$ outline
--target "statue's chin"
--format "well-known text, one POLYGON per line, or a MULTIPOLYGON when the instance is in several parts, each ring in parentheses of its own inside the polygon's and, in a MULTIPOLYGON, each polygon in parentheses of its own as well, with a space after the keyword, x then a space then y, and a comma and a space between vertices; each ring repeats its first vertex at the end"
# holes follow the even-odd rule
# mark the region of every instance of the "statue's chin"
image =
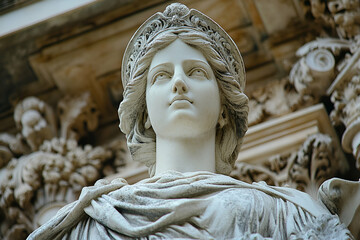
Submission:
POLYGON ((162 137, 171 138, 197 138, 205 136, 216 131, 216 126, 217 122, 213 118, 203 117, 199 117, 190 110, 186 109, 180 109, 175 111, 168 117, 163 118, 161 122, 159 120, 159 124, 153 123, 152 124, 153 129, 156 134, 162 137))

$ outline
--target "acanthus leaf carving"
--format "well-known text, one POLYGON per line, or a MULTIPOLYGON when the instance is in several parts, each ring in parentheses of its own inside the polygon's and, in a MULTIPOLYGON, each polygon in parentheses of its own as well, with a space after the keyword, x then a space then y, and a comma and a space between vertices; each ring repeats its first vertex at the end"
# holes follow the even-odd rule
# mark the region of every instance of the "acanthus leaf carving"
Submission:
MULTIPOLYGON (((103 175, 102 168, 107 160, 111 159, 112 153, 104 148, 99 146, 94 148, 89 145, 84 147, 78 146, 76 141, 55 138, 50 141, 44 142, 39 151, 23 156, 18 159, 13 159, 4 175, 1 184, 0 207, 4 209, 12 208, 23 213, 26 218, 29 222, 33 222, 30 232, 27 228, 23 230, 29 233, 38 226, 40 224, 32 221, 35 219, 38 212, 54 203, 60 202, 64 204, 75 200, 78 196, 82 188, 92 184, 103 175)), ((5 210, 5 218, 10 218, 9 212, 5 210)), ((19 224, 18 220, 13 219, 15 226, 19 224)))
POLYGON ((355 158, 356 162, 356 167, 360 170, 360 141, 359 137, 360 131, 360 71, 358 73, 352 76, 350 81, 348 81, 341 86, 336 89, 331 95, 331 100, 334 105, 334 109, 330 115, 332 121, 334 125, 338 125, 342 124, 347 128, 343 134, 342 139, 342 146, 346 152, 351 152, 355 158))
POLYGON ((250 183, 256 181, 264 181, 271 185, 280 186, 289 186, 308 193, 313 196, 316 197, 318 187, 326 180, 337 175, 345 171, 347 165, 334 148, 332 140, 328 135, 322 134, 315 134, 308 137, 301 147, 297 152, 288 153, 281 155, 275 155, 262 162, 262 164, 255 165, 248 163, 240 162, 236 162, 235 168, 231 174, 231 176, 250 183))
POLYGON ((97 128, 98 124, 99 112, 96 105, 92 99, 90 92, 84 92, 77 95, 73 96, 68 95, 58 102, 58 112, 61 126, 60 135, 62 138, 79 140, 82 137, 89 132, 93 131, 97 128))
POLYGON ((347 126, 354 122, 360 115, 360 110, 358 106, 360 106, 360 75, 354 75, 351 79, 345 86, 334 91, 331 96, 331 100, 334 104, 334 109, 331 113, 331 118, 335 125, 337 125, 341 123, 347 126))
POLYGON ((248 121, 250 125, 253 125, 258 123, 262 121, 264 117, 264 108, 263 104, 262 104, 255 99, 250 99, 249 102, 249 110, 248 121))
MULTIPOLYGON (((9 239, 24 239, 31 232, 49 218, 60 208, 66 204, 75 200, 83 187, 91 185, 97 180, 105 175, 104 166, 113 166, 115 160, 121 161, 121 157, 125 157, 127 149, 122 149, 123 155, 116 157, 116 150, 108 146, 99 146, 95 147, 88 145, 80 146, 77 141, 91 131, 97 129, 99 114, 89 92, 84 92, 74 96, 65 96, 59 103, 58 111, 63 111, 60 117, 60 138, 57 137, 57 120, 50 106, 36 97, 30 97, 23 100, 15 107, 14 118, 19 131, 17 135, 5 133, 0 134, 0 234, 0 238, 9 239), (61 137, 63 134, 66 138, 61 137)), ((122 165, 126 164, 124 160, 122 165)))

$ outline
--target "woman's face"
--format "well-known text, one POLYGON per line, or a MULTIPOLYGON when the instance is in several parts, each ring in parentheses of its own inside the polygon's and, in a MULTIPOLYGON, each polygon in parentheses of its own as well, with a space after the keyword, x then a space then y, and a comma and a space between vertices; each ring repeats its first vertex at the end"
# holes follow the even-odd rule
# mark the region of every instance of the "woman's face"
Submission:
POLYGON ((147 77, 146 100, 148 112, 152 127, 158 136, 169 138, 192 138, 208 134, 216 130, 216 126, 218 121, 221 106, 219 90, 213 71, 202 53, 198 50, 177 39, 167 47, 157 52, 152 60, 147 77))

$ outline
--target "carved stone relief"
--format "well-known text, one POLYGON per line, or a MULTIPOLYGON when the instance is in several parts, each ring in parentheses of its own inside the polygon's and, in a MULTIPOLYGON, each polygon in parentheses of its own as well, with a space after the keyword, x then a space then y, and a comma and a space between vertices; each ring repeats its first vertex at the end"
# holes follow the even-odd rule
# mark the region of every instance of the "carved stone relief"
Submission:
POLYGON ((354 39, 346 40, 338 40, 336 45, 333 47, 337 49, 333 54, 339 53, 337 55, 338 63, 336 67, 336 72, 337 74, 332 83, 327 89, 327 95, 330 95, 331 102, 334 104, 334 108, 330 115, 332 121, 335 126, 344 125, 346 129, 342 137, 342 146, 345 151, 353 154, 356 160, 356 165, 359 170, 360 166, 360 158, 359 153, 360 137, 360 119, 359 121, 360 113, 359 107, 360 100, 359 96, 360 90, 360 72, 359 61, 360 57, 359 42, 359 35, 354 37, 354 39))
POLYGON ((339 174, 339 167, 340 161, 333 144, 333 142, 330 136, 323 134, 315 134, 308 137, 299 150, 290 153, 275 155, 262 162, 262 164, 255 165, 243 162, 236 162, 235 167, 231 175, 233 177, 243 181, 251 183, 255 181, 266 181, 269 185, 282 186, 286 186, 295 188, 299 190, 304 191, 315 197, 319 186, 326 180, 339 174))
MULTIPOLYGON (((15 110, 15 121, 20 133, 16 135, 0 132, 0 238, 9 239, 23 239, 34 229, 65 204, 75 199, 82 187, 93 184, 98 177, 111 176, 116 173, 125 174, 142 167, 131 161, 124 139, 118 139, 103 147, 79 146, 77 141, 98 127, 100 113, 105 103, 98 107, 91 98, 94 94, 84 93, 73 97, 67 96, 59 102, 57 109, 59 119, 56 119, 52 109, 45 103, 35 98, 29 98, 18 104, 15 110), (58 121, 61 129, 56 129, 58 121)), ((342 0, 322 2, 310 0, 302 0, 310 3, 308 9, 314 17, 324 23, 324 26, 334 30, 339 37, 350 39, 319 39, 305 45, 297 51, 298 61, 293 66, 289 76, 272 82, 250 94, 250 103, 249 124, 253 125, 274 117, 281 116, 307 106, 317 103, 337 76, 351 65, 358 45, 360 29, 359 20, 359 2, 354 0, 346 1, 342 0)), ((337 155, 330 137, 322 134, 310 136, 298 151, 273 156, 259 165, 237 162, 232 175, 237 178, 248 182, 265 180, 268 184, 280 186, 291 186, 315 195, 317 189, 323 181, 338 174, 337 155)), ((357 167, 360 168, 360 99, 359 66, 355 64, 351 73, 342 84, 331 90, 331 99, 335 108, 331 115, 334 124, 344 124, 347 128, 343 138, 343 148, 353 153, 357 160, 357 167)), ((85 73, 93 66, 81 65, 55 71, 56 63, 48 71, 55 76, 56 85, 60 88, 63 79, 67 79, 70 87, 74 80, 82 76, 82 86, 87 80, 85 73)), ((73 57, 77 52, 69 50, 69 55, 64 61, 71 65, 73 57)), ((109 60, 117 68, 120 60, 117 55, 109 60)), ((117 86, 116 96, 120 99, 123 86, 117 86)), ((125 35, 121 33, 114 42, 118 42, 125 35)), ((102 77, 109 75, 104 74, 107 70, 96 74, 102 77)), ((98 58, 84 58, 97 62, 98 58)), ((102 46, 95 49, 102 53, 102 46)), ((53 63, 44 58, 45 64, 53 63)), ((111 48, 108 52, 120 52, 111 48)), ((103 44, 111 47, 116 44, 103 44)), ((147 171, 141 168, 142 174, 147 171)), ((56 46, 53 49, 63 49, 56 46)))
POLYGON ((271 117, 281 116, 294 111, 300 107, 298 106, 308 106, 309 102, 307 98, 298 93, 294 87, 290 82, 289 84, 288 78, 282 78, 284 79, 274 81, 262 88, 260 88, 251 93, 250 97, 249 106, 249 116, 248 120, 250 126, 256 124, 265 120, 271 117))
POLYGON ((326 1, 312 0, 301 0, 304 4, 305 11, 309 13, 321 24, 325 27, 334 30, 337 35, 341 38, 352 38, 360 33, 360 4, 358 0, 330 0, 326 1))
POLYGON ((346 128, 342 138, 342 144, 345 151, 353 153, 356 160, 356 165, 359 170, 360 168, 360 144, 358 136, 360 132, 360 70, 356 75, 352 76, 350 81, 344 84, 332 93, 331 100, 334 104, 334 109, 330 115, 332 120, 335 125, 343 124, 346 128))
MULTIPOLYGON (((335 89, 332 83, 337 82, 339 78, 344 78, 342 73, 349 68, 354 69, 354 59, 357 55, 356 52, 359 46, 360 26, 360 5, 359 1, 352 0, 348 1, 338 0, 324 1, 304 0, 302 1, 305 12, 311 15, 319 25, 321 30, 320 35, 324 37, 308 43, 297 50, 296 54, 299 59, 293 66, 288 77, 281 80, 276 80, 269 84, 254 91, 250 95, 250 101, 249 124, 253 125, 273 117, 280 116, 306 106, 312 105, 319 102, 320 97, 332 94, 335 89), (326 91, 330 86, 330 90, 326 91)), ((335 105, 336 112, 343 104, 334 103, 338 99, 337 95, 346 95, 350 88, 339 90, 343 93, 334 93, 332 100, 335 105)), ((356 148, 350 147, 352 136, 344 148, 348 152, 356 151, 356 148)), ((352 106, 347 106, 347 111, 356 117, 352 106)), ((347 81, 356 81, 347 76, 347 81)), ((357 84, 352 83, 352 88, 357 84)), ((333 116, 340 115, 333 113, 333 116)), ((353 156, 358 156, 355 152, 353 156)), ((355 76, 354 72, 350 73, 355 76)), ((349 103, 346 99, 344 102, 349 103)))
POLYGON ((105 146, 104 147, 112 152, 113 156, 113 160, 107 163, 103 168, 103 172, 106 179, 110 181, 116 178, 124 178, 129 184, 133 184, 141 180, 149 177, 148 168, 143 164, 137 161, 133 161, 127 146, 127 143, 125 139, 119 138, 121 139, 115 139, 105 146))
POLYGON ((258 123, 275 116, 279 116, 296 110, 303 107, 317 103, 322 96, 331 95, 331 100, 334 105, 334 109, 331 113, 332 122, 336 126, 343 124, 346 128, 342 138, 342 145, 344 150, 353 154, 356 160, 356 166, 360 170, 360 112, 359 108, 360 104, 360 68, 358 63, 360 58, 359 43, 358 38, 356 35, 353 39, 345 40, 347 39, 326 38, 320 39, 310 42, 299 48, 296 54, 300 59, 295 63, 290 72, 289 77, 284 79, 275 81, 262 88, 258 89, 251 94, 249 120, 250 125, 258 123))
POLYGON ((353 41, 328 38, 326 39, 318 39, 308 43, 297 50, 296 55, 300 58, 293 66, 288 77, 279 80, 275 80, 269 83, 265 86, 257 89, 250 94, 250 99, 249 124, 253 125, 267 119, 283 115, 308 106, 318 103, 320 98, 326 95, 326 91, 333 81, 338 71, 338 68, 344 65, 343 61, 338 60, 340 55, 354 47, 353 41))
POLYGON ((114 161, 109 165, 105 166, 103 171, 106 176, 110 176, 117 173, 121 173, 125 171, 129 171, 129 169, 135 169, 143 165, 139 163, 132 160, 130 153, 128 149, 127 144, 125 139, 116 139, 112 141, 105 147, 110 150, 114 153, 114 161))
POLYGON ((39 226, 51 216, 43 216, 49 215, 48 211, 56 211, 67 203, 76 200, 80 192, 83 187, 92 184, 102 176, 102 164, 111 157, 111 152, 101 147, 94 148, 88 145, 84 147, 77 146, 77 141, 53 138, 51 141, 45 141, 42 145, 39 151, 21 157, 12 159, 7 166, 6 169, 2 169, 1 182, 0 207, 3 211, 5 221, 1 222, 2 231, 1 234, 5 239, 12 238, 13 231, 19 231, 22 227, 22 231, 29 233, 39 226), (24 222, 29 224, 23 226, 24 222))
POLYGON ((56 123, 55 116, 52 109, 45 103, 34 97, 29 97, 20 102, 16 107, 14 111, 14 119, 18 129, 20 130, 22 135, 32 151, 38 150, 40 146, 43 141, 51 139, 56 136, 56 123))
POLYGON ((99 114, 96 106, 88 92, 84 92, 76 96, 66 96, 58 102, 59 120, 55 116, 52 109, 49 105, 35 97, 26 98, 15 107, 14 118, 19 131, 16 136, 6 133, 0 133, 0 239, 25 239, 27 235, 50 218, 64 205, 77 199, 83 187, 94 184, 96 180, 113 173, 125 165, 129 159, 126 144, 124 139, 117 140, 108 146, 94 146, 88 145, 80 146, 77 141, 91 131, 97 130, 99 114), (56 121, 60 122, 59 138, 58 139, 56 121))
POLYGON ((93 101, 89 92, 84 92, 80 94, 75 96, 67 96, 59 101, 57 109, 60 120, 61 129, 60 132, 60 137, 67 139, 73 139, 78 140, 82 137, 88 132, 94 131, 98 126, 99 112, 96 105, 93 101))
MULTIPOLYGON (((331 51, 336 60, 332 76, 329 75, 331 86, 326 86, 325 81, 320 78, 316 78, 324 82, 322 89, 327 89, 327 95, 331 95, 331 100, 334 105, 334 109, 331 113, 331 117, 332 121, 335 126, 344 125, 346 129, 342 137, 342 146, 345 151, 353 154, 356 160, 356 166, 360 170, 360 155, 359 151, 360 141, 360 118, 359 108, 360 100, 359 96, 360 90, 360 69, 358 64, 360 57, 359 45, 360 29, 360 2, 353 0, 347 1, 336 0, 323 2, 315 1, 310 1, 309 9, 316 20, 317 18, 324 25, 324 33, 328 35, 338 37, 338 39, 319 39, 316 44, 311 43, 307 44, 297 52, 303 52, 307 49, 324 48, 331 51)), ((329 57, 323 57, 324 60, 331 57, 328 53, 329 57)), ((329 63, 330 59, 325 61, 329 63)))
POLYGON ((17 156, 26 153, 30 151, 29 147, 23 142, 23 139, 21 134, 17 134, 16 136, 6 133, 0 133, 0 167, 6 166, 7 163, 15 156, 17 156))

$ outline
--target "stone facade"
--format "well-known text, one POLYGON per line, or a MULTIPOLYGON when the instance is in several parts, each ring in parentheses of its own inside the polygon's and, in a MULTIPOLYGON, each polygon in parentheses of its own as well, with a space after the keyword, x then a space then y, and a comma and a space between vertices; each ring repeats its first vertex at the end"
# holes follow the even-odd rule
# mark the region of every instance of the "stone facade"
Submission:
MULTIPOLYGON (((0 78, 2 84, 0 102, 0 239, 23 239, 50 217, 61 207, 77 198, 82 187, 94 184, 96 180, 103 178, 112 179, 118 176, 126 178, 130 184, 148 176, 146 167, 131 161, 124 137, 118 129, 117 107, 122 99, 122 86, 120 76, 120 68, 124 51, 130 37, 143 21, 157 11, 162 11, 169 2, 162 0, 141 1, 133 0, 124 2, 106 0, 87 4, 33 25, 0 36, 0 78)), ((206 0, 194 1, 182 0, 181 2, 210 16, 228 32, 240 49, 246 66, 247 78, 246 92, 250 99, 249 130, 231 176, 248 182, 265 181, 270 185, 294 187, 316 197, 318 188, 325 180, 337 176, 350 180, 358 180, 360 176, 360 69, 359 62, 360 6, 358 1, 329 0, 325 1, 305 0, 206 0)), ((353 226, 357 218, 356 214, 347 223, 355 237, 360 237, 360 229, 353 226)), ((23 9, 19 8, 5 13, 1 17, 23 9)))

